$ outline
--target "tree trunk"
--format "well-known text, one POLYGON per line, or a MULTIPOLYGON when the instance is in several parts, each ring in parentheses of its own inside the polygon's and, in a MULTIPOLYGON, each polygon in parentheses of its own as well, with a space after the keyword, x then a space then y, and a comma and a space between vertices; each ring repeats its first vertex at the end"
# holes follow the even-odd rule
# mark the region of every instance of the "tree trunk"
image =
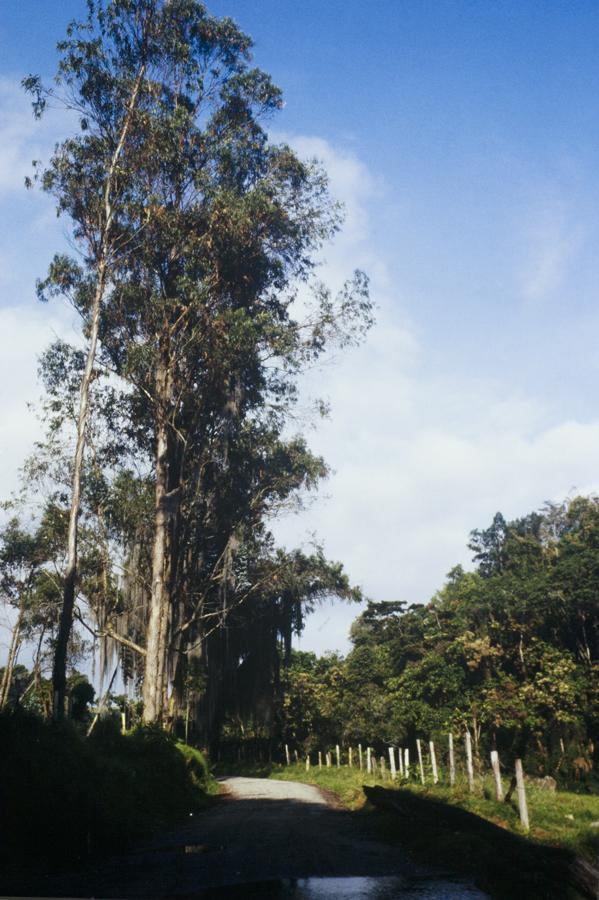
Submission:
POLYGON ((63 600, 60 616, 53 665, 53 716, 55 720, 63 719, 66 690, 66 673, 68 644, 72 627, 78 569, 78 524, 81 495, 81 484, 85 443, 85 433, 88 419, 90 387, 92 381, 97 345, 101 307, 106 281, 106 263, 104 258, 98 268, 98 276, 92 309, 89 344, 85 370, 81 384, 79 409, 77 423, 77 439, 73 469, 71 502, 67 543, 67 563, 64 582, 63 600))
POLYGON ((157 398, 157 420, 155 482, 155 523, 152 553, 152 587, 150 605, 150 613, 147 630, 143 696, 144 707, 143 718, 146 723, 160 722, 163 716, 166 681, 167 650, 170 614, 170 599, 167 581, 167 557, 169 520, 168 467, 168 407, 170 391, 170 384, 168 360, 163 357, 159 364, 156 375, 157 398))
POLYGON ((12 631, 11 639, 8 656, 0 688, 0 709, 4 709, 8 702, 13 673, 17 655, 20 645, 22 617, 22 610, 20 607, 17 619, 12 631))
POLYGON ((66 690, 66 672, 68 644, 72 628, 78 569, 78 525, 81 495, 81 483, 85 443, 85 435, 89 412, 90 385, 92 381, 96 354, 101 309, 107 281, 107 268, 111 250, 111 229, 114 212, 112 193, 119 159, 123 149, 145 72, 145 65, 142 65, 135 81, 124 118, 118 142, 112 156, 106 177, 103 196, 103 218, 97 257, 97 280, 91 310, 89 343, 85 369, 80 388, 80 397, 77 421, 77 436, 72 478, 72 489, 67 542, 67 557, 62 604, 53 664, 53 716, 55 720, 63 719, 66 690))

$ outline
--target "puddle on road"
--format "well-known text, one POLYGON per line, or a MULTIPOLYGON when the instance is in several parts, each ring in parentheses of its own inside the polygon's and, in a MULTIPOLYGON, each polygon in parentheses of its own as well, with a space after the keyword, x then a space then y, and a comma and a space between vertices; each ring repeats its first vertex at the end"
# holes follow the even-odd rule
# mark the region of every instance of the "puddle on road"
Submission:
POLYGON ((321 877, 301 879, 287 879, 250 884, 236 885, 205 889, 194 896, 199 900, 243 900, 247 898, 263 898, 267 900, 342 900, 393 900, 397 898, 401 900, 484 900, 489 897, 470 884, 431 878, 379 877, 321 877))

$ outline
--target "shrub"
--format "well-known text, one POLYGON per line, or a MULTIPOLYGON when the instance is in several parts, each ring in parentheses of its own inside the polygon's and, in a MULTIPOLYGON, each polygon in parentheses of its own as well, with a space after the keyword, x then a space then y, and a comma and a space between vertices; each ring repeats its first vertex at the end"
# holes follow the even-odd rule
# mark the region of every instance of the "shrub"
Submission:
POLYGON ((70 723, 48 723, 29 713, 13 712, 0 714, 0 827, 3 838, 0 850, 0 862, 27 860, 28 866, 42 866, 51 860, 54 867, 122 846, 144 833, 198 807, 204 799, 209 783, 209 776, 205 761, 199 751, 176 742, 159 728, 139 728, 124 736, 110 720, 99 721, 91 738, 83 738, 70 723))

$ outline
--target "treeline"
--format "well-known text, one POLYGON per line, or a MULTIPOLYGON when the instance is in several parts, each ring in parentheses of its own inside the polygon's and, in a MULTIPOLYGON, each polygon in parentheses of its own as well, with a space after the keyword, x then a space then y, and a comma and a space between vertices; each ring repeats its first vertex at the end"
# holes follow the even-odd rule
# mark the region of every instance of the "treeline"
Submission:
POLYGON ((568 780, 588 778, 596 762, 599 720, 599 498, 580 497, 551 506, 509 523, 498 512, 489 528, 472 532, 470 544, 476 569, 469 573, 459 566, 450 571, 445 585, 427 605, 406 607, 404 603, 371 603, 352 625, 353 648, 346 658, 295 652, 287 678, 283 712, 285 739, 306 750, 360 742, 373 746, 413 744, 416 738, 434 738, 445 747, 447 732, 470 733, 475 753, 487 766, 489 750, 498 749, 505 763, 524 756, 529 774, 550 774, 568 780))
POLYGON ((360 598, 339 564, 329 562, 317 546, 309 553, 276 547, 269 524, 279 512, 296 508, 327 474, 327 466, 296 432, 299 375, 331 349, 357 343, 373 322, 366 277, 358 271, 336 294, 314 279, 318 250, 340 227, 340 210, 328 193, 326 176, 315 161, 302 162, 288 146, 270 142, 265 124, 282 105, 281 93, 268 76, 252 66, 251 41, 230 19, 213 18, 198 0, 110 0, 90 4, 87 21, 71 24, 60 46, 57 81, 49 88, 35 75, 24 80, 36 117, 61 104, 77 116, 78 125, 30 180, 53 198, 75 253, 57 255, 37 290, 42 300, 64 297, 81 316, 82 338, 76 347, 57 340, 40 359, 45 436, 24 467, 24 492, 9 504, 9 518, 0 535, 0 586, 13 633, 0 692, 0 707, 14 701, 13 671, 22 644, 28 644, 33 658, 29 703, 51 673, 53 718, 66 716, 69 669, 93 657, 109 685, 116 670, 143 697, 143 721, 188 730, 204 742, 218 737, 225 716, 251 717, 270 726, 277 696, 280 662, 313 605, 324 596, 360 598))

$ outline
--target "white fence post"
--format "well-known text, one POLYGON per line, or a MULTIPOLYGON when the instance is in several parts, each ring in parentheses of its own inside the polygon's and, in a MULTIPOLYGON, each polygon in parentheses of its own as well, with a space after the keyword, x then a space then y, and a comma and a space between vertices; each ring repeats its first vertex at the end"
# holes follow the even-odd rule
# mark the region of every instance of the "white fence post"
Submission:
POLYGON ((493 750, 490 754, 495 786, 495 792, 497 801, 502 801, 504 796, 500 768, 500 764, 497 750, 493 750))
POLYGON ((424 771, 422 754, 421 745, 420 739, 417 739, 416 742, 417 748, 417 752, 419 763, 420 774, 422 786, 425 784, 425 776, 424 771))
POLYGON ((522 763, 521 759, 515 759, 515 773, 516 777, 518 801, 520 820, 523 827, 527 832, 529 829, 529 820, 526 796, 522 763))
POLYGON ((432 740, 429 743, 433 779, 433 783, 437 784, 439 780, 436 759, 434 743, 432 740))
POLYGON ((472 792, 474 788, 474 778, 472 754, 471 737, 469 731, 466 731, 465 736, 466 760, 469 791, 472 792))
POLYGON ((389 756, 390 768, 390 772, 391 778, 394 782, 396 779, 396 769, 395 760, 394 749, 391 745, 388 750, 389 756))

